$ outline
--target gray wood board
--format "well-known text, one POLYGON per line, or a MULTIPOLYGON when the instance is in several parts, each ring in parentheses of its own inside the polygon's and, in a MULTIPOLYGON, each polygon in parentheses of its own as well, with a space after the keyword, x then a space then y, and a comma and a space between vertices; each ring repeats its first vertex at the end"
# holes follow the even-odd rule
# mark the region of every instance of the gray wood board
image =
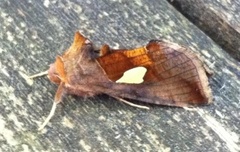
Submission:
POLYGON ((231 55, 238 60, 240 60, 240 14, 240 1, 235 0, 223 0, 219 1, 215 0, 209 1, 211 0, 167 0, 174 6, 192 22, 202 30, 218 44, 223 48, 231 55))
POLYGON ((24 1, 4 0, 0 1, 0 59, 0 103, 0 151, 226 151, 240 151, 240 120, 239 102, 240 96, 240 72, 239 63, 229 55, 165 1, 143 1, 137 0, 133 2, 120 0, 110 1, 82 1, 78 0, 68 1, 61 0, 57 1, 24 1), (56 56, 62 54, 70 45, 76 30, 79 30, 98 46, 106 43, 115 48, 133 48, 145 45, 150 39, 164 39, 190 47, 198 52, 206 59, 205 63, 214 71, 214 75, 209 79, 215 101, 210 105, 196 108, 190 111, 182 108, 177 108, 149 105, 150 110, 133 108, 105 95, 85 99, 73 96, 66 96, 63 103, 59 105, 53 118, 42 132, 37 131, 38 126, 42 123, 50 111, 57 86, 50 83, 47 77, 38 78, 33 81, 26 76, 48 69, 49 65, 54 61, 56 56))

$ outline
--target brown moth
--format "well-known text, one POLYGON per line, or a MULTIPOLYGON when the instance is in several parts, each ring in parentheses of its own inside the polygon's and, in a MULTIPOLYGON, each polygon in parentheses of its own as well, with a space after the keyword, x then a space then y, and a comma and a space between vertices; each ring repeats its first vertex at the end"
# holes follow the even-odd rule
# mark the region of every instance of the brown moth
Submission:
POLYGON ((46 125, 54 113, 57 104, 62 101, 62 97, 66 94, 71 94, 86 97, 91 97, 100 94, 106 94, 131 105, 143 108, 148 108, 146 107, 133 104, 123 99, 132 99, 153 104, 182 107, 186 107, 207 104, 212 102, 212 95, 205 69, 204 70, 203 64, 196 54, 189 49, 179 45, 172 43, 159 40, 151 40, 146 46, 128 50, 124 49, 113 50, 108 45, 104 45, 98 50, 100 55, 97 55, 92 43, 78 32, 76 32, 73 44, 70 47, 63 55, 56 57, 56 61, 50 67, 48 71, 48 76, 51 81, 56 84, 59 85, 55 97, 53 107, 48 117, 40 128, 41 129, 46 125))

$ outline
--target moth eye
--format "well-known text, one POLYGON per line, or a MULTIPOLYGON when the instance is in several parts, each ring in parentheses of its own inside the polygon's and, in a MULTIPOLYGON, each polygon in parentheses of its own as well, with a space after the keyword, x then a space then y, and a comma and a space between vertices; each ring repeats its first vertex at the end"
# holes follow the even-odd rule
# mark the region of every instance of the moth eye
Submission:
POLYGON ((143 79, 147 71, 148 70, 144 67, 136 67, 131 69, 130 69, 124 72, 123 76, 115 82, 118 83, 124 83, 135 84, 139 84, 143 82, 145 80, 143 79))

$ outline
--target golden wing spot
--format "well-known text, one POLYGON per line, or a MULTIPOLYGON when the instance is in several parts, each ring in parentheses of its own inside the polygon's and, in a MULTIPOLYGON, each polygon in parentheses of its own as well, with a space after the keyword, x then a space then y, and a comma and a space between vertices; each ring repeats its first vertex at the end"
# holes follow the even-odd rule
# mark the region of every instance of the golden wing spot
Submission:
POLYGON ((124 83, 135 84, 139 84, 143 82, 144 81, 143 78, 147 71, 148 70, 144 67, 137 67, 130 69, 125 72, 124 73, 122 77, 115 82, 118 83, 124 83))

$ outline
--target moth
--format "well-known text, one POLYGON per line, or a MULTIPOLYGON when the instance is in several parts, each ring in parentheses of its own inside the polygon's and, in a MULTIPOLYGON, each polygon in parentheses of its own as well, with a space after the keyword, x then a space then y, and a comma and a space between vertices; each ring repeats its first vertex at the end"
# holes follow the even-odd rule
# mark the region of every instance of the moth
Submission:
MULTIPOLYGON (((107 45, 103 45, 99 50, 94 47, 91 41, 78 32, 76 32, 74 40, 69 49, 62 55, 56 57, 56 61, 52 64, 47 72, 49 80, 59 86, 55 95, 54 103, 50 114, 40 128, 40 130, 46 125, 53 115, 57 104, 61 102, 64 95, 69 94, 85 97, 90 97, 101 94, 106 94, 119 100, 134 106, 145 108, 148 107, 135 105, 125 99, 131 99, 153 104, 170 106, 185 107, 208 104, 212 102, 212 95, 204 65, 196 54, 188 48, 179 45, 174 43, 158 40, 152 40, 145 46, 133 49, 112 49, 107 45)), ((40 75, 35 75, 32 78, 40 75)))

